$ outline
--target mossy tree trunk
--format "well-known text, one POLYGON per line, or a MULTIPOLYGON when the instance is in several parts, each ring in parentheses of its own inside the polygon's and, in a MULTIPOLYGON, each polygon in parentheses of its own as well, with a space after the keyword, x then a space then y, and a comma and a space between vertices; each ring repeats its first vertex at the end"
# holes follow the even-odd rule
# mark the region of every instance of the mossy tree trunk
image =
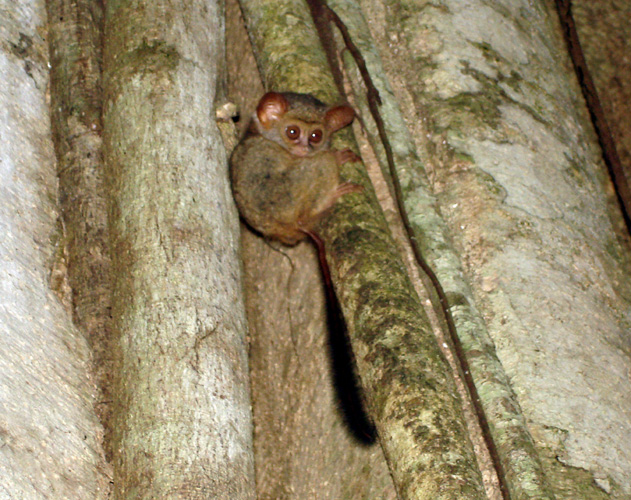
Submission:
POLYGON ((628 237, 617 232, 623 226, 619 208, 612 201, 612 189, 562 35, 557 13, 550 2, 515 2, 490 6, 485 2, 362 2, 390 79, 423 160, 455 248, 463 261, 465 274, 505 372, 518 398, 551 492, 557 498, 629 498, 631 461, 631 400, 625 385, 629 371, 630 277, 628 237))

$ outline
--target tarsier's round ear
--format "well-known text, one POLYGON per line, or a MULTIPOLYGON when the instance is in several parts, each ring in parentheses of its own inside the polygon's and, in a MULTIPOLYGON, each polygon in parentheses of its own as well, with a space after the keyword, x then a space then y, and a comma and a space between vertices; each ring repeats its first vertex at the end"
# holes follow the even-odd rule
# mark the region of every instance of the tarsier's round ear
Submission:
POLYGON ((265 129, 269 129, 275 121, 282 117, 286 112, 289 105, 287 99, 282 94, 275 92, 267 92, 261 99, 256 110, 256 114, 260 123, 265 129))
POLYGON ((331 108, 327 111, 325 117, 325 122, 328 128, 333 132, 334 132, 344 127, 352 122, 355 116, 354 109, 347 105, 342 105, 331 108))

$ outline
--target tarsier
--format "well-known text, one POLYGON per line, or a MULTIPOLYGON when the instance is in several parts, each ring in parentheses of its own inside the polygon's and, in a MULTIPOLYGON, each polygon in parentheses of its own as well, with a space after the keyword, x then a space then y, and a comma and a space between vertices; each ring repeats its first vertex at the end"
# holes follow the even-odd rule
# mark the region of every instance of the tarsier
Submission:
POLYGON ((375 438, 374 428, 363 411, 344 334, 345 327, 332 284, 323 242, 317 233, 318 224, 341 196, 362 190, 361 186, 340 180, 340 165, 359 159, 351 150, 336 151, 330 147, 331 135, 351 123, 355 115, 353 110, 349 105, 327 106, 312 96, 305 94, 269 92, 262 97, 253 116, 248 133, 236 148, 231 158, 231 174, 234 197, 243 219, 255 230, 267 237, 291 246, 309 236, 316 245, 326 287, 330 331, 330 339, 341 406, 359 439, 370 444, 375 438))
POLYGON ((350 149, 339 151, 330 148, 330 140, 333 133, 351 123, 354 118, 354 111, 349 105, 327 106, 309 94, 267 92, 261 99, 253 116, 248 132, 236 148, 231 158, 231 177, 234 197, 243 219, 254 229, 266 237, 278 240, 287 245, 294 245, 307 236, 313 238, 320 250, 320 257, 323 262, 323 245, 314 230, 320 220, 342 195, 362 190, 360 185, 340 181, 340 164, 358 159, 350 149))

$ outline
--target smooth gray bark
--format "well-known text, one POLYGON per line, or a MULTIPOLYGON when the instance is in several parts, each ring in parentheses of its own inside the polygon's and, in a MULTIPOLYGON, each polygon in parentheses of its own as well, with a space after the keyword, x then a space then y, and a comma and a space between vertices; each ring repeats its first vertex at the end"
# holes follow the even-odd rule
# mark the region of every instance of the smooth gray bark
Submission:
POLYGON ((255 498, 251 441, 252 435, 245 337, 246 329, 241 290, 236 211, 229 190, 226 158, 214 117, 218 70, 223 54, 223 24, 221 4, 213 1, 169 2, 111 1, 107 5, 104 56, 104 152, 110 192, 109 211, 114 280, 112 316, 115 339, 116 372, 113 434, 115 498, 248 499, 255 498))
POLYGON ((2 430, 2 445, 0 449, 0 499, 107 499, 109 483, 100 442, 102 432, 94 412, 94 387, 88 379, 89 351, 85 339, 71 323, 71 314, 51 288, 53 264, 60 267, 64 242, 58 219, 56 173, 50 129, 50 118, 45 95, 48 82, 48 47, 45 38, 45 6, 43 1, 12 1, 0 1, 0 47, 0 138, 0 234, 0 426, 2 430))

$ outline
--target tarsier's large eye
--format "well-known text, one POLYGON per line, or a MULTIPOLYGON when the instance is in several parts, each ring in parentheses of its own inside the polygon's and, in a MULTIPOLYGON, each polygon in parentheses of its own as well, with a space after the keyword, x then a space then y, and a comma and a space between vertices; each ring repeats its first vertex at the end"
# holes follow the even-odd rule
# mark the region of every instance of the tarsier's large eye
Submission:
POLYGON ((295 125, 291 125, 287 127, 285 132, 288 138, 292 140, 295 140, 299 138, 301 132, 299 127, 295 125))
POLYGON ((321 129, 316 129, 311 132, 309 139, 310 144, 317 144, 321 141, 323 137, 323 133, 321 129))

